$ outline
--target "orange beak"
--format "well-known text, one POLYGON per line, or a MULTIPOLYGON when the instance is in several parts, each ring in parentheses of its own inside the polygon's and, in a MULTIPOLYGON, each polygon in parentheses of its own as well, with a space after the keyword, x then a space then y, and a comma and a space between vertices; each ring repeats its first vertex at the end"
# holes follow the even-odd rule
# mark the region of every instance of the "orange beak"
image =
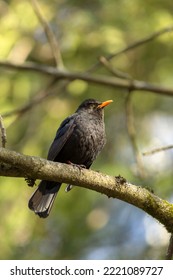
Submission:
POLYGON ((98 106, 97 108, 103 108, 113 102, 113 100, 108 100, 103 102, 99 105, 98 106))

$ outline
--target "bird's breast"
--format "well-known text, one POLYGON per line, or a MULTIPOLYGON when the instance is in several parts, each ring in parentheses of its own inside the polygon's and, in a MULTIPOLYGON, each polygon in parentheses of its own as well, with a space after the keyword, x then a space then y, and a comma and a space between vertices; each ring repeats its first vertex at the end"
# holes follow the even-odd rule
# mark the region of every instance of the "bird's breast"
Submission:
POLYGON ((106 141, 104 123, 101 123, 97 124, 97 122, 87 121, 86 119, 86 122, 82 121, 78 121, 76 124, 73 132, 67 141, 61 152, 59 156, 67 161, 71 161, 72 163, 85 165, 87 168, 90 166, 102 149, 106 141))
POLYGON ((76 133, 75 131, 76 137, 76 143, 80 152, 80 160, 83 161, 83 164, 88 165, 92 163, 100 152, 105 144, 106 141, 104 124, 100 123, 98 124, 94 122, 92 124, 90 121, 89 125, 85 125, 85 124, 76 127, 76 133))

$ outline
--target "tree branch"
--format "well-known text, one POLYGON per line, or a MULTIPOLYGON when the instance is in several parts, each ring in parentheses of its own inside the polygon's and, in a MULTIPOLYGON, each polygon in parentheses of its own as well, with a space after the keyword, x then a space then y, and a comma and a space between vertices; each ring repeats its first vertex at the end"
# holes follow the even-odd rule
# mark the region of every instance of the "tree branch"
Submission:
POLYGON ((138 147, 137 141, 135 124, 134 119, 134 115, 132 103, 132 91, 129 91, 128 95, 127 96, 125 105, 126 115, 126 124, 128 133, 130 140, 134 153, 136 159, 138 175, 139 176, 142 178, 146 177, 145 176, 145 172, 144 167, 142 161, 141 154, 138 147))
POLYGON ((169 243, 168 248, 166 254, 166 260, 171 260, 173 255, 173 234, 171 234, 169 243))
POLYGON ((112 87, 130 90, 136 91, 137 90, 141 92, 146 91, 164 95, 173 96, 173 88, 169 88, 149 83, 145 82, 146 81, 130 80, 123 80, 118 78, 101 75, 95 75, 87 73, 73 72, 69 72, 64 70, 60 70, 54 67, 41 65, 34 63, 30 63, 18 64, 5 61, 0 61, 0 67, 2 67, 13 70, 28 71, 33 71, 44 74, 57 77, 59 79, 67 80, 71 81, 76 79, 85 81, 89 83, 97 84, 112 87))
POLYGON ((52 94, 52 90, 54 86, 57 82, 58 81, 57 78, 53 78, 49 83, 44 90, 40 90, 30 101, 25 104, 10 111, 3 114, 3 117, 6 118, 16 114, 18 116, 20 116, 25 113, 33 107, 39 104, 49 96, 52 94))
POLYGON ((120 199, 133 205, 143 210, 164 225, 169 232, 173 232, 173 205, 166 201, 158 197, 145 188, 130 183, 120 176, 117 177, 111 176, 90 170, 82 169, 66 164, 52 162, 41 158, 23 155, 4 148, 0 148, 0 176, 19 177, 50 180, 76 185, 93 190, 114 198, 120 199))
POLYGON ((4 124, 3 123, 3 119, 1 115, 0 116, 0 126, 1 138, 2 146, 4 149, 7 141, 7 139, 6 130, 4 124))
POLYGON ((159 152, 165 151, 171 149, 173 149, 173 145, 167 145, 169 146, 165 146, 153 149, 149 151, 143 152, 142 155, 145 156, 152 155, 159 152))
MULTIPOLYGON (((171 32, 173 31, 173 26, 169 26, 167 27, 162 29, 150 35, 135 42, 122 49, 121 50, 114 53, 105 57, 109 61, 114 58, 120 55, 128 52, 129 51, 134 50, 134 49, 139 47, 154 40, 160 36, 166 33, 171 32)), ((89 72, 92 71, 92 72, 96 70, 97 70, 98 67, 101 66, 101 61, 99 61, 88 70, 89 72)))
POLYGON ((132 80, 132 77, 127 73, 126 73, 114 68, 111 64, 109 60, 106 59, 106 57, 102 56, 99 59, 99 60, 104 67, 112 74, 116 77, 119 78, 123 79, 127 79, 132 80))
POLYGON ((52 51, 53 56, 57 67, 61 68, 62 70, 64 67, 63 62, 60 50, 59 45, 48 23, 44 17, 43 16, 41 12, 37 1, 35 0, 30 0, 31 3, 36 15, 43 27, 52 51))

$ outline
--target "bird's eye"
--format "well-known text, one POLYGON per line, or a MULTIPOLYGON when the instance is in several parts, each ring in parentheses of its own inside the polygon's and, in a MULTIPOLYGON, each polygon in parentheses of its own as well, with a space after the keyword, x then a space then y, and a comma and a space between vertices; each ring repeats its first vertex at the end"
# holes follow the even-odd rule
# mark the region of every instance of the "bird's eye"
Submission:
POLYGON ((89 105, 90 108, 94 108, 95 106, 95 104, 91 103, 89 105))

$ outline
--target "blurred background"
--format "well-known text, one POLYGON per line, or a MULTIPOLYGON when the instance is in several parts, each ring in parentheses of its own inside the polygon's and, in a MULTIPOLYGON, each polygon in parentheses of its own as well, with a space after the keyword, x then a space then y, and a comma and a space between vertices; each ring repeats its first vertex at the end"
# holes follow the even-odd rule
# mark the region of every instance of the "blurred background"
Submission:
MULTIPOLYGON (((110 198, 95 192, 77 187, 69 193, 64 193, 65 185, 62 186, 49 219, 40 219, 28 209, 27 204, 33 189, 28 187, 24 179, 0 177, 0 210, 1 214, 0 225, 0 259, 160 259, 164 257, 168 243, 169 236, 163 226, 140 210, 124 202, 110 198)), ((29 103, 36 96, 43 91, 51 81, 51 77, 32 72, 7 70, 0 66, 0 112, 3 116, 5 126, 7 130, 7 148, 30 155, 46 157, 49 146, 53 139, 57 128, 64 118, 75 111, 80 102, 87 98, 94 98, 101 100, 113 99, 114 103, 105 109, 105 118, 107 137, 107 143, 103 151, 91 168, 112 175, 121 175, 132 183, 144 186, 149 186, 159 197, 173 202, 172 177, 173 151, 170 150, 141 158, 145 173, 145 178, 140 178, 137 173, 137 167, 133 149, 127 132, 125 106, 128 91, 91 84, 77 80, 71 83, 62 90, 62 82, 57 83, 54 87, 50 96, 29 110, 20 114, 9 113, 29 103)), ((56 0, 48 1, 39 1, 41 10, 59 42, 64 64, 69 71, 85 71, 98 61, 99 56, 112 54, 145 37, 161 29, 173 24, 172 12, 173 6, 172 0, 160 1, 153 0, 145 1, 141 4, 141 0, 56 0)), ((43 29, 34 12, 30 1, 18 0, 0 1, 0 59, 18 63, 29 61, 47 65, 54 66, 54 59, 48 42, 43 29)), ((135 79, 173 88, 173 31, 158 37, 150 42, 112 59, 111 63, 114 68, 127 73, 135 79)), ((167 96, 146 92, 135 91, 132 100, 135 124, 137 133, 136 138, 140 152, 144 152, 157 147, 173 144, 172 116, 173 99, 167 96)), ((111 75, 103 66, 94 73, 107 75, 111 75)))

